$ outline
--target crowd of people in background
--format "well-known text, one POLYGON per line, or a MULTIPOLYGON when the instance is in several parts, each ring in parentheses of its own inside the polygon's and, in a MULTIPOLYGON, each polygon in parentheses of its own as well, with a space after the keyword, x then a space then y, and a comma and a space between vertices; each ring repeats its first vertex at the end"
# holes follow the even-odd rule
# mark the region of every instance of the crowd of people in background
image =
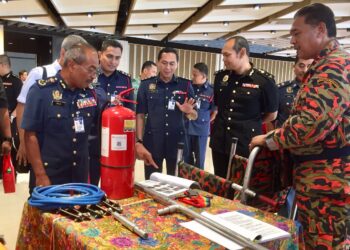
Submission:
POLYGON ((208 66, 200 61, 192 67, 192 79, 185 79, 175 74, 179 64, 179 56, 176 49, 167 47, 160 50, 156 62, 147 61, 142 65, 140 76, 132 80, 128 74, 118 69, 124 47, 116 40, 104 40, 99 52, 80 36, 70 35, 63 40, 59 58, 51 64, 34 68, 29 72, 22 70, 18 77, 12 73, 10 59, 5 55, 0 55, 0 107, 2 144, 1 149, 3 154, 9 153, 15 137, 16 152, 12 159, 17 164, 30 165, 30 192, 37 186, 75 182, 89 182, 98 186, 100 175, 100 143, 98 121, 99 114, 107 102, 119 102, 118 95, 121 91, 134 87, 136 91, 123 97, 130 100, 137 100, 137 105, 127 102, 123 105, 136 112, 136 139, 135 146, 137 157, 144 161, 146 180, 154 172, 161 172, 164 159, 168 174, 175 175, 177 143, 184 142, 185 161, 203 169, 209 134, 215 175, 226 178, 230 151, 233 138, 238 138, 236 154, 248 157, 251 149, 257 146, 266 147, 270 150, 287 149, 292 156, 294 167, 294 184, 298 206, 298 218, 304 229, 305 244, 308 249, 337 249, 348 244, 350 235, 350 143, 349 139, 350 113, 350 57, 337 42, 335 21, 333 11, 323 4, 312 4, 299 10, 295 15, 291 31, 291 43, 298 52, 294 66, 295 80, 277 84, 271 74, 255 67, 249 60, 250 48, 247 40, 241 36, 232 37, 225 42, 222 53, 225 69, 216 72, 213 84, 208 81, 208 66), (262 127, 264 123, 272 124, 267 134, 263 134, 262 127))

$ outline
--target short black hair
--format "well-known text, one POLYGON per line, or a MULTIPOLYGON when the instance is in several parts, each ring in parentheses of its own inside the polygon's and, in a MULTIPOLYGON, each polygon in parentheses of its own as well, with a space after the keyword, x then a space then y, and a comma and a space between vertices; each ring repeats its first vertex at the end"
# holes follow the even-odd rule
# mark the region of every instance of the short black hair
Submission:
POLYGON ((208 67, 205 63, 199 62, 201 63, 197 63, 192 67, 194 68, 201 72, 202 73, 206 76, 208 76, 208 67))
POLYGON ((297 11, 296 15, 295 13, 294 19, 298 17, 304 17, 305 19, 305 23, 311 25, 315 25, 315 26, 322 22, 325 23, 326 27, 327 27, 328 37, 336 37, 336 32, 337 34, 335 19, 333 11, 327 6, 323 4, 319 3, 315 3, 304 7, 297 11))
POLYGON ((240 52, 243 47, 244 49, 245 47, 247 56, 249 56, 250 52, 249 45, 248 41, 243 37, 241 36, 234 36, 228 39, 230 40, 234 40, 235 42, 233 46, 233 50, 237 53, 239 53, 240 52))
POLYGON ((168 47, 164 47, 166 48, 161 49, 158 54, 158 62, 161 58, 163 53, 171 53, 175 54, 177 62, 179 61, 179 58, 177 50, 173 48, 168 47))
POLYGON ((104 40, 101 46, 101 50, 102 52, 106 50, 109 47, 120 48, 121 52, 123 52, 123 47, 121 43, 115 40, 109 39, 108 40, 104 40))
POLYGON ((23 69, 24 70, 19 71, 19 76, 21 76, 25 73, 28 73, 27 70, 23 69))
POLYGON ((144 69, 149 68, 152 66, 157 66, 154 62, 149 60, 150 61, 145 61, 142 66, 141 71, 142 73, 144 69))
POLYGON ((0 64, 9 65, 7 66, 11 67, 11 62, 9 56, 5 54, 1 54, 3 55, 0 55, 0 64))

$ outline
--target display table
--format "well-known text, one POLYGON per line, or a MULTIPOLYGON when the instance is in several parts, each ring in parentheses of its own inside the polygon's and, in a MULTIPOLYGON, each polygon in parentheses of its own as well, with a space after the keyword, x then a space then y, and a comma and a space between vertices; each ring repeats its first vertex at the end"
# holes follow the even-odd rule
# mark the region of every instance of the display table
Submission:
MULTIPOLYGON (((30 206, 26 203, 24 207, 18 236, 16 249, 112 249, 186 249, 224 249, 223 247, 179 225, 179 223, 191 220, 190 218, 178 213, 162 216, 157 216, 157 210, 164 207, 164 206, 147 197, 145 197, 143 193, 135 192, 135 196, 130 198, 119 201, 123 208, 123 215, 135 223, 149 234, 149 239, 144 240, 128 230, 110 216, 95 220, 80 222, 75 222, 58 214, 44 213, 37 209, 30 206)), ((237 210, 274 225, 291 233, 292 238, 284 240, 279 240, 263 244, 271 249, 298 249, 298 238, 295 225, 292 221, 240 204, 239 201, 232 201, 214 195, 210 207, 203 209, 192 208, 198 212, 206 211, 214 214, 237 210)))

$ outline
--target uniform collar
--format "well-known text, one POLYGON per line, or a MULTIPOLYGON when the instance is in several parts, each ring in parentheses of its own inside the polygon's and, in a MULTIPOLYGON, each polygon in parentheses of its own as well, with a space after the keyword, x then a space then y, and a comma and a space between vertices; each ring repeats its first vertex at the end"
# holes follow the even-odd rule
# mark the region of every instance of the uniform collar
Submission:
POLYGON ((339 42, 335 39, 332 39, 323 50, 322 49, 317 59, 315 60, 318 60, 327 56, 335 50, 339 48, 340 46, 339 42))
POLYGON ((9 72, 3 76, 2 77, 3 80, 7 79, 12 75, 12 71, 9 72))
POLYGON ((110 78, 116 76, 118 71, 116 70, 111 74, 109 76, 105 75, 101 68, 99 68, 99 75, 101 75, 106 78, 110 78))
POLYGON ((199 85, 193 84, 195 86, 200 88, 204 87, 202 88, 206 89, 210 86, 209 85, 208 79, 203 85, 199 85))
MULTIPOLYGON (((174 74, 172 78, 172 79, 167 83, 178 82, 178 77, 174 74)), ((157 82, 162 82, 160 83, 168 84, 166 83, 161 79, 159 73, 157 77, 157 82)))
POLYGON ((72 89, 70 89, 65 81, 62 77, 61 75, 61 71, 60 71, 56 74, 55 78, 57 78, 54 80, 57 80, 59 85, 63 90, 67 90, 72 92, 76 92, 80 90, 84 90, 85 92, 85 88, 83 89, 76 88, 72 89))

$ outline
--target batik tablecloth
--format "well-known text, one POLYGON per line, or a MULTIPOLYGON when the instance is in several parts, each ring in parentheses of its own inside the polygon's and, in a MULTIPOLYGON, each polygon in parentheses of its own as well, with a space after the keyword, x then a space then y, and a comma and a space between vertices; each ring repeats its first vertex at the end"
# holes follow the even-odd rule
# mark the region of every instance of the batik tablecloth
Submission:
MULTIPOLYGON (((135 192, 135 196, 130 198, 119 201, 123 208, 123 215, 135 223, 149 234, 149 238, 144 240, 128 230, 110 216, 95 220, 80 222, 75 222, 58 214, 48 213, 44 213, 36 208, 30 206, 26 203, 24 207, 18 236, 16 249, 90 249, 192 249, 225 249, 219 245, 181 226, 180 223, 192 220, 184 215, 178 213, 162 216, 157 216, 157 210, 164 207, 164 206, 145 196, 141 193, 135 192)), ((232 211, 239 211, 274 225, 282 229, 291 233, 292 237, 289 239, 272 241, 264 245, 271 249, 298 249, 298 239, 295 225, 292 221, 279 217, 273 215, 251 207, 242 205, 237 201, 232 201, 216 196, 211 200, 211 207, 201 209, 190 207, 198 212, 206 211, 214 214, 232 211)))

